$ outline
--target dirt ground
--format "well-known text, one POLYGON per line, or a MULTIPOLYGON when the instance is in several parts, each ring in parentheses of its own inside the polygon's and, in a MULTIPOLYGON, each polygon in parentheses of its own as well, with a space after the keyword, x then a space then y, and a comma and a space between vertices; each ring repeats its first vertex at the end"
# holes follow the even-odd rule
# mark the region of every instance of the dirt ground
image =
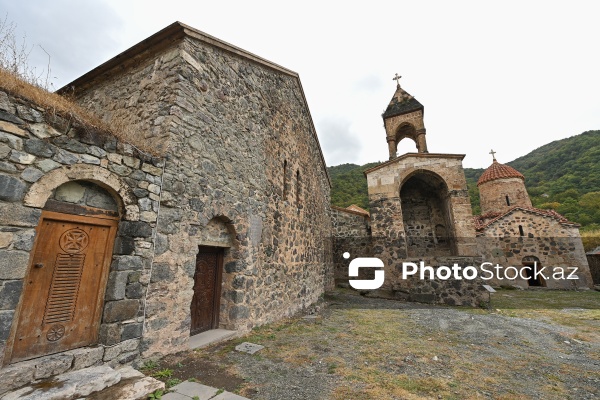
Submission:
POLYGON ((172 384, 188 379, 241 394, 252 399, 570 399, 600 399, 600 292, 568 292, 502 291, 495 294, 492 311, 461 308, 438 307, 369 298, 345 291, 328 295, 316 314, 298 317, 256 329, 245 337, 197 351, 178 354, 148 365, 144 372, 172 384), (237 352, 233 348, 242 341, 260 344, 266 348, 253 355, 237 352))

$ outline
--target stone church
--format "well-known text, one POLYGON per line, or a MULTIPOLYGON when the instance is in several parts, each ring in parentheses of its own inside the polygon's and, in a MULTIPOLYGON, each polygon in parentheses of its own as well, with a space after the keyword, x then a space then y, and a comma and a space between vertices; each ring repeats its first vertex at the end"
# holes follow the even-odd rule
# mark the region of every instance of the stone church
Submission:
POLYGON ((385 281, 378 295, 421 302, 470 305, 477 306, 484 298, 482 284, 528 287, 533 286, 568 289, 592 287, 592 281, 577 224, 570 222, 554 211, 537 209, 532 206, 524 184, 525 177, 513 168, 494 161, 479 179, 482 215, 473 217, 462 161, 466 155, 428 152, 423 105, 398 84, 396 90, 383 116, 389 160, 366 171, 370 209, 370 213, 338 208, 333 208, 335 279, 344 286, 348 280, 348 261, 341 259, 340 253, 351 250, 353 257, 367 256, 380 258, 385 263, 385 281), (401 275, 404 261, 435 267, 444 266, 479 267, 489 262, 495 275, 481 272, 479 276, 491 279, 432 281, 418 279, 413 275, 404 280, 401 275), (577 267, 576 279, 545 279, 533 271, 545 268, 542 273, 553 278, 552 269, 558 267, 569 273, 571 267, 577 267), (415 142, 418 153, 397 154, 398 143, 405 138, 415 142), (514 273, 515 269, 524 269, 517 277, 514 273))
POLYGON ((59 93, 70 96, 82 108, 123 130, 119 138, 94 133, 93 127, 78 124, 15 93, 0 91, 0 352, 1 366, 0 393, 28 382, 75 369, 102 364, 114 366, 189 349, 191 337, 218 328, 243 333, 256 326, 287 317, 314 304, 333 283, 331 245, 330 180, 298 74, 181 23, 174 23, 65 86, 59 93))
POLYGON ((462 166, 464 155, 428 153, 422 105, 399 86, 383 116, 390 160, 366 172, 371 213, 356 207, 349 210, 330 206, 330 179, 298 74, 272 62, 178 22, 158 32, 60 89, 59 93, 112 126, 114 135, 37 103, 35 99, 0 87, 0 393, 30 382, 77 369, 104 364, 115 366, 186 350, 196 335, 219 328, 241 333, 306 309, 334 286, 334 278, 347 280, 347 260, 341 257, 342 250, 381 258, 387 267, 383 289, 397 298, 434 303, 477 305, 481 292, 480 281, 427 282, 399 279, 398 262, 426 258, 433 264, 480 265, 485 257, 504 257, 503 262, 578 263, 581 244, 576 226, 555 213, 532 208, 518 172, 496 163, 479 180, 485 214, 473 218, 462 166), (404 137, 416 141, 418 152, 396 156, 397 145, 404 137), (564 235, 566 243, 547 242, 543 234, 564 235))

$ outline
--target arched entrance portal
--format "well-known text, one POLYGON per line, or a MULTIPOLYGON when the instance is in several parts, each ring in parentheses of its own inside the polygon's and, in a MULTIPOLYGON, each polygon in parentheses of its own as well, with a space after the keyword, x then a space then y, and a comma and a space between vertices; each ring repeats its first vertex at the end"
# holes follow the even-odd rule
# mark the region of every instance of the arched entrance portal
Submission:
POLYGON ((522 265, 529 268, 525 269, 527 278, 528 285, 531 287, 545 287, 546 283, 543 277, 535 273, 541 270, 542 266, 540 260, 535 256, 527 256, 522 259, 522 265))
POLYGON ((205 226, 200 234, 200 241, 199 250, 196 257, 196 266, 194 276, 193 296, 190 306, 190 314, 191 318, 190 333, 193 336, 212 329, 216 329, 225 322, 221 317, 222 302, 223 268, 224 260, 232 262, 230 249, 233 245, 234 230, 230 220, 222 216, 214 218, 205 226))
POLYGON ((200 246, 196 261, 196 270, 194 276, 194 293, 190 309, 191 315, 191 320, 190 335, 194 335, 209 330, 219 328, 219 316, 223 261, 224 248, 200 246))
POLYGON ((36 238, 26 277, 11 356, 13 362, 90 345, 97 342, 105 290, 119 218, 117 202, 107 191, 90 182, 72 181, 55 188, 45 205, 36 232, 36 238))
POLYGON ((420 172, 411 176, 401 187, 400 194, 404 228, 407 244, 407 255, 410 257, 455 255, 453 231, 454 230, 448 207, 448 189, 443 179, 432 173, 420 172))

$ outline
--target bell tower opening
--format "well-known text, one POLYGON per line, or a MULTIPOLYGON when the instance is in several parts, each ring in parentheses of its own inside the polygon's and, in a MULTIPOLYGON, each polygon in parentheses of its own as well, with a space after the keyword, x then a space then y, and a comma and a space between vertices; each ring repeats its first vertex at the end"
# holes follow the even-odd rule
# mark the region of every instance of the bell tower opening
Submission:
POLYGON ((428 153, 425 135, 425 129, 423 120, 424 110, 424 106, 411 95, 402 89, 399 83, 400 76, 396 74, 397 87, 396 91, 383 115, 384 124, 386 131, 386 139, 388 144, 389 156, 390 160, 397 157, 398 149, 398 145, 403 139, 408 138, 415 142, 418 153, 428 153))

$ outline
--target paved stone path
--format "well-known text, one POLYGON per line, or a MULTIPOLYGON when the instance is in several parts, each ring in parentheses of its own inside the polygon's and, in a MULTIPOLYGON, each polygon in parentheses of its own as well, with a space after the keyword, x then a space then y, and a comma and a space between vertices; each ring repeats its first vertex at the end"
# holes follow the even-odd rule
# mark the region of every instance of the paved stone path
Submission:
POLYGON ((186 381, 170 388, 170 392, 162 396, 162 400, 189 400, 193 399, 202 400, 248 400, 247 398, 225 391, 219 393, 219 389, 200 384, 195 382, 186 381))

